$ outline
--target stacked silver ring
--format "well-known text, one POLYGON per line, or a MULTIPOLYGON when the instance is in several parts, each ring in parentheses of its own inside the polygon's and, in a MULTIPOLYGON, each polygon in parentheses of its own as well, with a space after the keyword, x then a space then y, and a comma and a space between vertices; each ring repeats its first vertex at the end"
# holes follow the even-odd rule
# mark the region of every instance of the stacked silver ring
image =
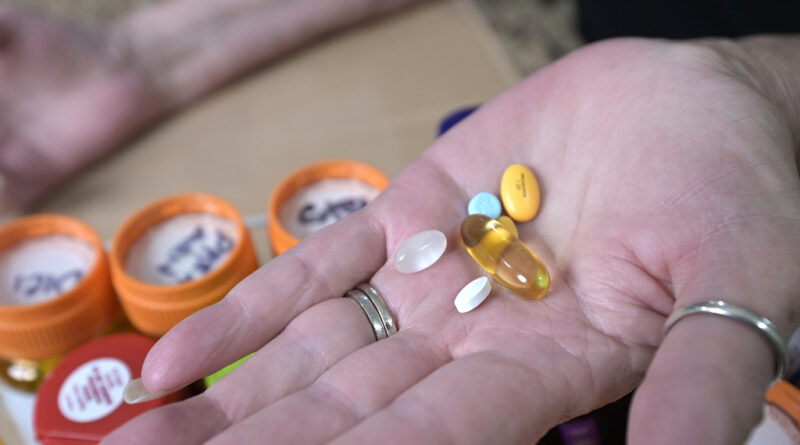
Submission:
POLYGON ((376 340, 385 339, 397 332, 397 327, 389 309, 384 300, 376 289, 368 283, 362 283, 346 293, 345 297, 352 299, 362 308, 373 330, 376 340))

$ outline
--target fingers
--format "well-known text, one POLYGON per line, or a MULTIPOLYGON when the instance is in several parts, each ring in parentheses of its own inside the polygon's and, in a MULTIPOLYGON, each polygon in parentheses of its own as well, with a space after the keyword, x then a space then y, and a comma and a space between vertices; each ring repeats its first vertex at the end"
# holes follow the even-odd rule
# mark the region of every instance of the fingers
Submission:
POLYGON ((360 306, 348 298, 334 298, 323 302, 300 314, 280 335, 238 368, 230 378, 224 378, 211 387, 205 394, 222 406, 231 422, 236 422, 271 403, 314 382, 322 373, 345 357, 358 349, 375 342, 374 333, 360 306))
POLYGON ((306 309, 323 300, 341 297, 346 291, 369 278, 385 260, 385 246, 382 226, 371 219, 366 211, 360 211, 347 219, 312 235, 299 245, 274 259, 236 286, 224 300, 192 315, 169 331, 151 350, 143 366, 142 378, 146 388, 151 392, 178 388, 216 371, 264 345, 284 328, 290 320, 306 309))
POLYGON ((218 406, 214 405, 212 400, 201 395, 184 401, 167 405, 147 412, 135 418, 111 433, 102 440, 101 444, 106 445, 168 444, 173 445, 195 445, 201 443, 208 437, 225 428, 229 423, 222 409, 218 406))
POLYGON ((106 442, 113 444, 163 443, 172 445, 177 437, 187 444, 202 443, 239 421, 279 399, 312 383, 328 368, 355 350, 374 342, 374 334, 359 306, 347 298, 334 298, 317 304, 294 319, 281 334, 236 369, 233 373, 217 382, 204 393, 189 400, 151 411, 135 419, 108 437, 106 442))
POLYGON ((392 403, 337 439, 334 443, 368 443, 371 438, 380 437, 390 438, 390 443, 455 443, 459 444, 510 443, 533 443, 561 418, 567 406, 567 394, 554 393, 554 388, 564 388, 553 379, 552 368, 548 369, 551 375, 540 374, 518 361, 490 352, 481 352, 450 362, 400 396, 392 403))
POLYGON ((664 340, 651 365, 646 378, 635 395, 631 411, 629 434, 630 444, 720 444, 743 443, 752 428, 760 419, 767 384, 774 374, 774 355, 769 344, 752 328, 735 321, 707 315, 693 315, 679 321, 664 340))
MULTIPOLYGON (((629 434, 632 443, 663 444, 671 443, 710 444, 742 443, 761 417, 766 387, 776 371, 776 352, 764 336, 753 326, 726 317, 695 313, 679 320, 664 339, 651 364, 646 378, 634 397, 630 419, 629 434)), ((679 296, 676 309, 695 302, 717 299, 752 310, 770 319, 786 339, 797 323, 800 264, 800 239, 795 220, 774 218, 769 225, 762 221, 732 230, 719 238, 709 241, 688 266, 690 272, 676 268, 674 275, 686 274, 687 280, 677 280, 676 287, 679 296)))
POLYGON ((249 443, 258 443, 254 438, 268 437, 271 443, 320 443, 326 441, 355 424, 370 413, 386 405, 403 391, 437 368, 448 359, 444 352, 437 349, 423 333, 407 330, 356 351, 333 367, 311 386, 282 399, 230 428, 212 440, 208 444, 249 443))

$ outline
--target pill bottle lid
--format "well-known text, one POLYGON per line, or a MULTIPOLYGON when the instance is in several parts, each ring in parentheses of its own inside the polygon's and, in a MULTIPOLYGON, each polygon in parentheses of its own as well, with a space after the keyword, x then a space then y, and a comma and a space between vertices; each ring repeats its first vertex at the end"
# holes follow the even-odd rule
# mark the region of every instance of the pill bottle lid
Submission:
POLYGON ((178 394, 139 404, 130 405, 123 402, 122 393, 125 386, 131 379, 139 378, 144 360, 154 341, 146 337, 135 334, 116 334, 93 341, 74 350, 48 375, 38 392, 34 410, 34 428, 37 438, 44 444, 96 444, 106 435, 129 420, 146 411, 173 402, 184 395, 178 394))
POLYGON ((755 427, 745 445, 768 445, 795 444, 800 443, 800 389, 789 383, 782 380, 771 387, 767 392, 763 418, 761 423, 755 427))
POLYGON ((293 172, 281 181, 276 187, 269 199, 267 228, 270 244, 274 255, 278 255, 298 244, 300 239, 281 223, 280 214, 281 208, 299 191, 315 183, 328 179, 350 179, 357 180, 380 191, 386 188, 390 181, 385 174, 373 166, 355 160, 328 160, 309 165, 293 172))
MULTIPOLYGON (((231 288, 257 268, 257 259, 251 238, 237 210, 223 199, 203 193, 189 193, 169 197, 150 204, 131 216, 121 227, 114 236, 110 253, 111 274, 113 283, 125 312, 134 327, 144 334, 154 337, 161 336, 173 326, 191 314, 222 299, 231 288), (229 249, 216 265, 203 274, 185 281, 165 284, 150 282, 132 274, 128 267, 129 256, 139 240, 144 238, 153 229, 157 229, 171 220, 202 214, 227 222, 230 227, 234 241, 230 241, 229 249)), ((173 255, 176 249, 172 248, 167 255, 173 255)), ((163 259, 153 258, 152 262, 157 263, 163 259)), ((188 251, 178 251, 190 256, 188 251)))
MULTIPOLYGON (((70 288, 31 303, 9 304, 10 292, 4 283, 2 301, 6 301, 0 305, 0 357, 7 359, 22 359, 39 360, 62 354, 102 333, 115 316, 117 307, 110 280, 108 261, 101 240, 95 231, 83 222, 69 216, 52 214, 41 214, 18 219, 0 228, 0 255, 10 254, 14 249, 23 249, 32 242, 46 247, 52 238, 57 244, 59 239, 78 244, 92 259, 85 264, 86 269, 71 278, 70 288)), ((38 263, 59 263, 49 258, 33 257, 33 270, 46 265, 38 263)), ((5 267, 7 262, 3 258, 3 275, 18 274, 5 267)), ((47 249, 36 254, 47 256, 47 249)), ((11 280, 11 276, 3 276, 1 280, 11 280)), ((17 275, 13 280, 18 280, 22 275, 17 275)))

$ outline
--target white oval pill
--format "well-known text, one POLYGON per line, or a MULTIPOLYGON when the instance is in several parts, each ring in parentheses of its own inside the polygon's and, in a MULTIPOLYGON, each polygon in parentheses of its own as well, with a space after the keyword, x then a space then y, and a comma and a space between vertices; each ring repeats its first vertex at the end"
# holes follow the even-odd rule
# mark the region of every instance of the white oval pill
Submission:
POLYGON ((471 311, 483 302, 487 297, 491 290, 491 285, 489 279, 486 277, 480 277, 467 284, 457 295, 454 302, 456 309, 461 313, 465 313, 471 311))
POLYGON ((446 249, 447 243, 447 238, 443 233, 437 230, 428 230, 416 234, 405 241, 396 251, 394 257, 394 263, 395 267, 398 272, 408 274, 417 272, 426 269, 436 262, 442 255, 446 249))

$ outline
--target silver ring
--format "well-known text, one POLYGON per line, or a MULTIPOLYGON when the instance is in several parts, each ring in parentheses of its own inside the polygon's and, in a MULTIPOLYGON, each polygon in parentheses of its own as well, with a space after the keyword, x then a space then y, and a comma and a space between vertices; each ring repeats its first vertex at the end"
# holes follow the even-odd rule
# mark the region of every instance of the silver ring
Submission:
POLYGON ((368 298, 370 299, 377 310, 384 325, 388 337, 396 333, 397 331, 397 327, 389 309, 384 300, 375 288, 368 283, 362 283, 355 288, 365 293, 368 298))
POLYGON ((665 322, 664 335, 666 335, 676 322, 686 316, 700 313, 724 316, 737 320, 755 328, 766 337, 772 346, 776 355, 775 376, 772 381, 771 385, 776 383, 783 378, 788 365, 788 349, 786 344, 776 327, 769 319, 750 310, 730 304, 720 300, 709 300, 688 305, 673 312, 665 322))
POLYGON ((380 340, 388 337, 384 324, 377 310, 371 301, 363 291, 355 289, 349 291, 344 295, 357 302, 364 312, 373 330, 376 340, 380 340))

